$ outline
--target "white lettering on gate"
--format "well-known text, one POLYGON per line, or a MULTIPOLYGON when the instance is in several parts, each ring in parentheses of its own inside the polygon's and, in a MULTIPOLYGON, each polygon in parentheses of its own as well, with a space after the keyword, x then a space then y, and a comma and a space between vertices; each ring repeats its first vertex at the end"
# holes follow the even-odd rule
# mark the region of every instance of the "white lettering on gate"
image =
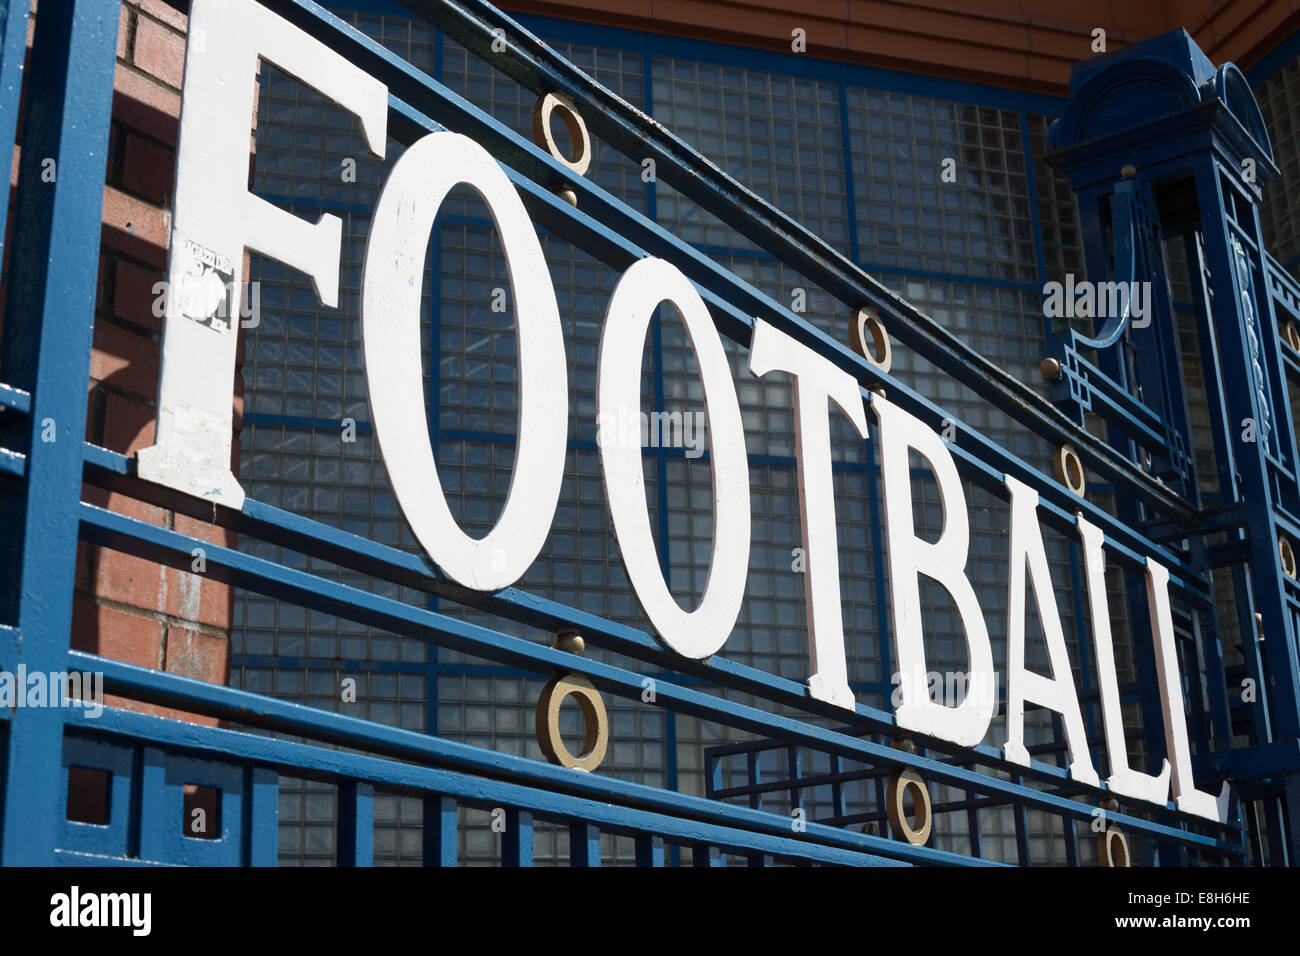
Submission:
MULTIPOLYGON (((490 592, 516 583, 541 552, 557 507, 567 448, 567 374, 560 316, 540 245, 521 199, 501 167, 482 147, 460 134, 438 131, 409 146, 384 184, 372 222, 362 281, 362 334, 373 425, 396 498, 417 539, 443 573, 467 588, 490 592), (514 471, 502 515, 485 539, 472 539, 456 524, 441 489, 424 414, 419 319, 423 269, 433 224, 448 191, 461 182, 477 189, 491 210, 506 258, 516 311, 519 364, 519 435, 514 471)), ((230 470, 231 406, 238 327, 225 301, 246 249, 259 252, 312 276, 320 302, 337 305, 341 222, 328 214, 313 225, 247 193, 247 141, 258 57, 268 59, 358 116, 370 151, 384 156, 388 90, 320 43, 250 0, 193 0, 187 51, 168 284, 183 293, 167 297, 156 444, 138 453, 140 477, 230 507, 242 507, 244 494, 230 470)), ((680 655, 704 659, 723 648, 741 611, 747 575, 751 527, 748 466, 742 420, 729 362, 705 303, 693 284, 671 263, 647 257, 628 268, 612 295, 600 341, 596 421, 626 422, 641 414, 641 360, 650 318, 659 303, 672 303, 683 319, 703 383, 710 443, 714 528, 708 579, 698 607, 684 611, 665 582, 649 520, 639 442, 621 441, 616 428, 599 429, 597 442, 615 537, 633 589, 661 641, 680 655)), ((919 590, 921 574, 949 591, 965 632, 971 687, 997 687, 987 625, 965 568, 970 540, 965 497, 951 449, 927 424, 875 394, 895 644, 899 663, 897 726, 967 747, 982 742, 996 707, 996 694, 970 692, 952 707, 929 698, 919 590), (921 539, 914 526, 909 454, 923 455, 934 473, 945 521, 937 542, 921 539)), ((846 670, 829 435, 832 401, 868 439, 861 387, 852 376, 768 323, 756 320, 748 361, 753 376, 784 372, 792 376, 809 634, 809 697, 849 709, 856 707, 846 670)), ((1096 785, 1037 515, 1038 494, 1019 479, 1003 476, 1011 499, 1006 760, 1029 764, 1022 731, 1026 702, 1061 714, 1075 780, 1096 785), (1025 594, 1031 589, 1042 621, 1053 677, 1034 674, 1024 668, 1025 594)), ((1105 590, 1103 534, 1079 515, 1076 521, 1084 555, 1112 792, 1162 805, 1171 791, 1181 811, 1222 822, 1227 818, 1229 787, 1215 795, 1195 789, 1165 567, 1148 557, 1145 574, 1168 755, 1159 776, 1128 767, 1105 590)))
POLYGON ((410 146, 395 165, 379 197, 367 244, 362 284, 362 334, 367 383, 374 427, 397 501, 422 547, 448 576, 466 587, 488 592, 512 585, 530 566, 546 541, 559 497, 565 463, 568 413, 567 374, 562 330, 554 291, 536 233, 519 197, 508 178, 482 146, 459 134, 435 131, 410 146), (423 382, 420 317, 424 269, 432 227, 447 193, 460 182, 474 186, 487 204, 501 239, 516 309, 519 373, 518 441, 510 488, 498 522, 486 538, 472 539, 458 526, 442 491, 422 406, 423 382))
POLYGON ((1076 521, 1082 548, 1094 645, 1098 667, 1098 679, 1104 730, 1111 772, 1106 785, 1117 794, 1160 804, 1167 803, 1171 766, 1164 758, 1161 773, 1155 777, 1130 768, 1124 734, 1119 687, 1115 662, 1105 579, 1105 562, 1102 531, 1077 514, 1076 521))
POLYGON ((965 630, 972 680, 989 681, 993 678, 992 653, 986 624, 971 583, 964 572, 970 539, 965 497, 953 457, 940 436, 914 417, 875 393, 870 401, 879 423, 879 440, 895 645, 899 664, 902 704, 896 711, 898 726, 941 738, 966 747, 981 742, 992 718, 993 703, 980 694, 969 694, 957 707, 946 707, 917 692, 927 671, 922 630, 919 575, 925 574, 949 591, 965 630), (917 452, 929 462, 937 483, 944 517, 943 531, 933 544, 918 536, 914 528, 909 449, 917 452))
POLYGON ((808 620, 810 664, 809 690, 812 697, 852 710, 856 702, 847 680, 830 437, 829 402, 833 402, 845 413, 864 440, 869 433, 859 384, 853 377, 761 319, 756 324, 750 348, 749 370, 759 378, 773 371, 786 371, 793 378, 798 485, 802 524, 802 541, 807 560, 804 576, 808 620))
POLYGON ((1012 762, 1029 767, 1031 758, 1023 742, 1025 702, 1055 710, 1061 717, 1071 762, 1070 777, 1096 787, 1100 782, 1092 763, 1042 536, 1037 517, 1038 493, 1012 476, 1003 477, 1011 497, 1007 655, 1007 732, 1003 755, 1012 762), (1026 572, 1034 597, 1046 643, 1052 678, 1044 677, 1025 668, 1026 572))
POLYGON ((597 382, 597 420, 625 419, 640 412, 642 353, 653 311, 662 301, 672 304, 683 320, 703 385, 710 449, 714 526, 709 571, 703 595, 695 611, 684 611, 669 590, 660 568, 646 501, 641 448, 611 437, 608 429, 597 435, 607 501, 624 567, 645 613, 666 645, 688 658, 704 658, 716 653, 730 636, 743 601, 750 547, 750 502, 748 464, 741 416, 729 363, 708 310, 695 288, 674 265, 651 257, 634 263, 622 276, 611 298, 600 343, 597 382))
POLYGON ((138 474, 143 478, 238 510, 245 494, 230 468, 232 445, 232 399, 239 323, 215 318, 239 314, 238 303, 225 302, 248 248, 311 275, 319 300, 337 306, 342 220, 326 213, 313 225, 248 192, 250 127, 259 57, 270 61, 359 117, 369 151, 382 158, 386 148, 387 90, 384 85, 253 0, 194 0, 190 10, 167 281, 174 294, 167 295, 155 444, 138 452, 138 474), (220 289, 216 298, 187 294, 198 287, 220 289))

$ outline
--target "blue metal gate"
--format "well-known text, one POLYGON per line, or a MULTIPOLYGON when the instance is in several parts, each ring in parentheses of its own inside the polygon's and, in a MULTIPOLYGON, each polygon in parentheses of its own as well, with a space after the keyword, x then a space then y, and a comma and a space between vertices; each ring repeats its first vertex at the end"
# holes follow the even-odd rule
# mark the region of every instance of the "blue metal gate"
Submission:
MULTIPOLYGON (((1073 534, 1077 513, 1099 528, 1125 575, 1131 620, 1149 619, 1140 579, 1148 555, 1168 567, 1199 789, 1234 788, 1233 814, 1226 825, 1126 800, 1069 777, 1062 745, 1040 749, 1026 768, 986 744, 968 749, 901 731, 890 712, 858 703, 852 713, 811 699, 804 684, 717 657, 696 663, 669 652, 647 632, 512 588, 486 595, 465 591, 418 557, 250 499, 238 513, 138 480, 134 461, 83 441, 118 8, 114 0, 41 4, 27 76, 22 71, 28 12, 19 4, 4 11, 0 69, 0 131, 12 135, 25 97, 0 373, 0 670, 101 673, 109 693, 237 723, 267 734, 206 727, 120 709, 16 708, 0 712, 0 861, 6 864, 139 863, 275 865, 280 775, 338 786, 338 864, 372 863, 375 790, 422 799, 424 864, 456 865, 458 806, 503 811, 502 864, 531 865, 534 820, 568 827, 572 865, 599 866, 601 832, 634 837, 637 865, 665 865, 667 847, 689 848, 697 866, 716 862, 712 849, 754 863, 981 865, 980 813, 1011 811, 1022 863, 1031 863, 1025 814, 1037 810, 1059 819, 1069 861, 1099 810, 1159 864, 1291 863, 1300 849, 1300 672, 1296 659, 1300 586, 1279 552, 1300 538, 1300 466, 1287 383, 1300 373, 1300 286, 1264 251, 1257 210, 1262 182, 1277 172, 1253 96, 1234 66, 1214 70, 1182 31, 1080 66, 1051 142, 1079 197, 1090 275, 1154 286, 1154 318, 1140 328, 1125 314, 1101 329, 1066 328, 1049 344, 1043 372, 1054 384, 1050 403, 636 109, 601 87, 500 11, 481 1, 410 0, 407 6, 531 91, 567 95, 598 138, 637 159, 653 158, 659 178, 852 308, 871 307, 892 336, 1054 447, 1067 451, 1114 490, 1114 509, 1090 501, 945 411, 938 403, 734 275, 310 0, 265 0, 264 5, 388 85, 390 134, 406 143, 441 128, 466 134, 494 153, 538 224, 619 270, 649 254, 672 262, 696 284, 722 334, 746 345, 757 315, 832 362, 938 431, 951 426, 950 448, 964 479, 1002 496, 1006 474, 1037 490, 1046 525, 1073 534), (603 694, 637 700, 653 673, 656 706, 742 730, 758 740, 712 751, 710 769, 738 755, 747 761, 748 785, 694 796, 569 769, 69 650, 74 558, 81 540, 187 570, 200 544, 211 579, 533 673, 582 675, 603 694), (230 527, 240 534, 554 633, 573 631, 628 664, 599 662, 86 504, 82 482, 230 527), (885 780, 908 769, 952 795, 931 809, 969 822, 969 854, 903 841, 886 823, 885 780), (99 826, 66 819, 70 767, 107 773, 109 821, 99 826), (179 827, 187 784, 219 793, 220 839, 192 840, 179 827), (789 791, 791 808, 813 787, 830 788, 836 808, 828 817, 798 819, 763 807, 762 794, 789 791), (1202 348, 1205 395, 1198 405, 1185 389, 1179 312, 1202 348), (842 786, 869 779, 879 796, 875 811, 854 817, 837 804, 842 786), (1173 301, 1167 244, 1179 243, 1190 275, 1192 303, 1173 301), (1241 634, 1242 665, 1225 667, 1221 634, 1226 620, 1241 634), (1207 423, 1213 434, 1212 466, 1196 457, 1193 429, 1207 423), (781 751, 782 776, 761 780, 758 754, 781 751), (44 159, 55 159, 58 180, 42 180, 44 159), (802 765, 800 753, 824 755, 816 771, 802 765), (1088 429, 1089 414, 1105 422, 1104 436, 1088 429), (1245 421, 1263 437, 1243 445, 1245 421), (1216 569, 1232 586, 1215 590, 1216 569)), ((1151 649, 1137 660, 1146 727, 1161 725, 1151 649)))

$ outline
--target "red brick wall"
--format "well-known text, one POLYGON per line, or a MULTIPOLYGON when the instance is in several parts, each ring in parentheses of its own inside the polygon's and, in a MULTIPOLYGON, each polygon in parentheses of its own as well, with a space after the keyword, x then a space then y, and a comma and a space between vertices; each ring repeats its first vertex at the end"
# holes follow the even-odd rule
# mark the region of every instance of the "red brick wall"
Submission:
MULTIPOLYGON (((95 331, 88 396, 87 440, 127 455, 153 443, 162 320, 154 315, 154 285, 165 276, 187 18, 159 0, 124 0, 121 15, 104 208, 95 331)), ((72 647, 217 683, 226 683, 229 673, 230 588, 199 573, 180 571, 104 548, 82 544, 79 551, 72 647)), ((86 501, 229 548, 235 545, 233 532, 156 506, 87 486, 86 501)), ((238 377, 233 417, 238 430, 242 411, 242 379, 238 377)), ((110 699, 109 704, 180 716, 164 709, 110 699)), ((237 470, 239 446, 236 441, 232 464, 237 470)), ((202 723, 215 723, 213 719, 190 717, 202 723)))
POLYGON ((985 82, 1065 95, 1072 64, 1092 56, 1092 29, 1106 29, 1108 51, 1178 27, 1186 28, 1216 64, 1231 59, 1244 69, 1252 65, 1300 25, 1300 6, 1293 0, 941 0, 755 0, 519 0, 499 0, 505 9, 790 52, 792 28, 804 28, 809 55, 952 78, 985 82))

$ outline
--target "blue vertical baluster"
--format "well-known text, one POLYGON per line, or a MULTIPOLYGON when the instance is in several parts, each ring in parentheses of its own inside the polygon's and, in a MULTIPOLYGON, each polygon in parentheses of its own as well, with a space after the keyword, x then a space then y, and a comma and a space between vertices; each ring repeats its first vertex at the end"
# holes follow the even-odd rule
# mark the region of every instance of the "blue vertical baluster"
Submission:
MULTIPOLYGON (((21 91, 28 29, 29 4, 18 0, 10 0, 0 12, 0 142, 7 153, 14 143, 21 91)), ((9 189, 0 190, 0 261, 3 261, 5 234, 3 226, 8 216, 9 189)))
POLYGON ((502 864, 507 867, 532 867, 534 849, 533 842, 533 818, 531 812, 517 809, 507 809, 506 814, 506 829, 502 836, 502 864))
POLYGON ((374 808, 374 784, 352 780, 339 783, 338 795, 337 860, 340 867, 373 867, 374 808))
MULTIPOLYGON (((86 405, 103 197, 119 11, 119 0, 67 0, 43 5, 38 15, 27 79, 27 108, 18 180, 5 326, 0 361, 9 383, 32 392, 31 437, 27 481, 21 493, 0 502, 0 526, 7 529, 0 547, 0 565, 20 569, 21 581, 6 580, 0 596, 0 620, 14 620, 22 635, 19 660, 30 672, 65 672, 72 611, 86 405), (54 181, 45 181, 46 160, 53 160, 54 181)), ((5 777, 7 791, 23 798, 6 801, 0 839, 0 864, 50 864, 60 817, 62 708, 43 707, 15 709, 10 725, 5 777)))
POLYGON ((665 862, 664 841, 659 837, 649 834, 643 834, 636 837, 636 866, 641 867, 663 867, 665 862))
POLYGON ((458 862, 458 806, 453 798, 437 795, 426 797, 423 803, 423 865, 427 867, 456 867, 458 862))
POLYGON ((574 867, 599 867, 601 863, 601 845, 599 827, 582 821, 574 821, 570 826, 570 865, 574 867))
POLYGON ((243 856, 248 866, 275 867, 278 861, 278 819, 279 775, 274 769, 254 766, 247 768, 245 775, 245 801, 246 805, 243 856))
POLYGON ((967 809, 967 818, 969 834, 971 856, 978 858, 983 858, 982 835, 979 822, 979 812, 977 807, 972 806, 967 809))
MULTIPOLYGON (((1018 802, 1013 802, 1011 806, 1015 829, 1018 861, 1020 866, 1025 867, 1030 866, 1031 858, 1026 806, 1018 802)), ((1011 779, 1014 783, 1019 784, 1023 781, 1018 775, 1012 775, 1011 779)))

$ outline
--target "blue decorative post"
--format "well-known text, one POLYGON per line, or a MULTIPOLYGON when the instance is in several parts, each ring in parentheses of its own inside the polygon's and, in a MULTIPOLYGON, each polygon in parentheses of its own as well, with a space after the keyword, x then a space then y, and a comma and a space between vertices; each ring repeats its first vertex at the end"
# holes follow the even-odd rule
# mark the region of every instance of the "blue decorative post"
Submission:
MULTIPOLYGON (((1232 782, 1253 831, 1263 813, 1275 847, 1269 863, 1295 862, 1300 854, 1300 672, 1297 668, 1297 583, 1292 541, 1300 544, 1300 493, 1297 446, 1287 386, 1287 375, 1300 377, 1300 334, 1285 324, 1299 318, 1300 289, 1264 250, 1258 212, 1262 184, 1278 174, 1261 114, 1242 73, 1230 63, 1216 69, 1182 29, 1076 65, 1067 108, 1048 134, 1051 157, 1067 174, 1078 198, 1090 280, 1151 283, 1141 319, 1130 309, 1096 318, 1096 332, 1068 330, 1054 338, 1044 372, 1054 380, 1053 399, 1080 422, 1089 410, 1106 420, 1109 443, 1165 482, 1201 514, 1195 526, 1170 526, 1132 502, 1120 516, 1184 552, 1190 564, 1231 583, 1234 608, 1186 607, 1179 649, 1201 789, 1217 791, 1223 778, 1232 782), (1224 673, 1219 626, 1234 619, 1245 669, 1224 673), (1192 302, 1175 303, 1170 279, 1179 251, 1185 260, 1192 302), (1182 379, 1185 353, 1199 353, 1204 395, 1193 396, 1182 379), (1193 445, 1193 426, 1212 440, 1193 445), (1180 329, 1177 309, 1192 310, 1180 329), (1197 471, 1198 455, 1214 469, 1197 471)), ((1145 607, 1137 575, 1128 574, 1131 612, 1145 607)), ((1139 652, 1139 672, 1150 672, 1139 652)), ((1144 712, 1150 732, 1153 707, 1144 712)))
MULTIPOLYGON (((118 0, 77 0, 40 6, 26 80, 26 113, 14 211, 15 224, 0 364, 6 383, 30 394, 30 417, 14 438, 27 453, 22 487, 0 496, 0 569, 0 623, 17 625, 16 653, 0 662, 7 670, 23 664, 28 674, 66 672, 70 637, 90 354, 119 11, 118 0)), ((57 831, 64 812, 62 789, 63 712, 57 705, 13 710, 1 772, 6 800, 0 823, 0 864, 52 865, 57 831)), ((7 31, 21 27, 23 20, 10 16, 7 31)), ((4 97, 0 104, 12 109, 12 97, 4 97)))

